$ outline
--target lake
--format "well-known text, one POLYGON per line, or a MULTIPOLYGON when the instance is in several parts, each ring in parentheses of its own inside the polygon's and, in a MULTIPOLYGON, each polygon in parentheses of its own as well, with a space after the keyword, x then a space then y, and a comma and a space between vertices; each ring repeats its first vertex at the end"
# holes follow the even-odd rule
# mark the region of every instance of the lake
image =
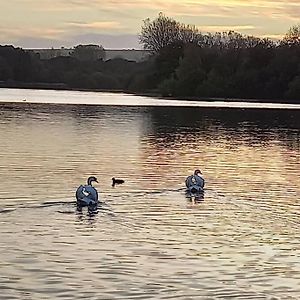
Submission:
POLYGON ((294 105, 211 101, 203 102, 159 99, 123 94, 67 91, 0 89, 0 277, 0 299, 221 299, 300 299, 300 106, 294 105), (92 174, 100 180, 95 185, 103 202, 96 213, 76 210, 75 191, 92 174), (184 181, 197 168, 201 169, 206 181, 204 199, 196 201, 186 196, 184 181), (112 176, 126 180, 124 184, 112 187, 112 176))

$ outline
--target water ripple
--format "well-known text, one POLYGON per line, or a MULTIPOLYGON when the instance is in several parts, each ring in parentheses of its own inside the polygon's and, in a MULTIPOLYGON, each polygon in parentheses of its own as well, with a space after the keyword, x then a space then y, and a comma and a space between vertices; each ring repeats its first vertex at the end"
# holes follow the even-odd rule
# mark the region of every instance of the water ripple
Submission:
MULTIPOLYGON (((300 299, 300 283, 299 176, 299 112, 295 110, 236 110, 198 108, 102 106, 29 104, 1 104, 0 121, 0 235, 1 299, 228 299, 300 299), (84 183, 89 175, 95 175, 99 180, 98 189, 102 203, 93 214, 86 209, 77 211, 74 193, 78 185, 84 183), (204 198, 198 201, 185 195, 184 179, 197 168, 201 168, 206 180, 204 198), (112 187, 112 176, 126 180, 123 185, 112 187)), ((91 100, 90 93, 76 94, 76 101, 91 100)), ((64 92, 64 100, 75 95, 64 92)), ((60 92, 50 97, 62 97, 60 92)))

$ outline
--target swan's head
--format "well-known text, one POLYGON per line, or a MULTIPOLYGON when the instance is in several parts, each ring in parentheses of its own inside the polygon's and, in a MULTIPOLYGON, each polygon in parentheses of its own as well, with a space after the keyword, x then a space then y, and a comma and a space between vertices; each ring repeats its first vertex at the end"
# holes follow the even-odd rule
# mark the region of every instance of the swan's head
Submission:
POLYGON ((92 176, 90 176, 87 180, 87 184, 90 185, 91 185, 92 182, 97 182, 98 184, 98 181, 96 177, 92 176))
POLYGON ((198 169, 197 168, 194 172, 194 175, 198 175, 198 176, 202 174, 202 172, 198 169))

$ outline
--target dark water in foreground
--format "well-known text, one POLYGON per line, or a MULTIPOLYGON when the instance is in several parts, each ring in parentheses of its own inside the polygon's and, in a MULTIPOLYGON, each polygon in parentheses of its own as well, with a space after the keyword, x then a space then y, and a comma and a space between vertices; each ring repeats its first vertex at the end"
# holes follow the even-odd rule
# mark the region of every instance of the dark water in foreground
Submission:
POLYGON ((0 103, 0 299, 300 299, 300 201, 300 110, 207 108, 203 107, 150 107, 106 105, 101 106, 13 103, 0 103), (104 203, 97 214, 76 211, 74 196, 75 189, 91 174, 97 176, 101 183, 96 186, 104 203), (184 179, 197 167, 201 168, 207 181, 204 201, 195 204, 184 196, 184 179), (111 187, 112 176, 124 179, 125 185, 111 187))

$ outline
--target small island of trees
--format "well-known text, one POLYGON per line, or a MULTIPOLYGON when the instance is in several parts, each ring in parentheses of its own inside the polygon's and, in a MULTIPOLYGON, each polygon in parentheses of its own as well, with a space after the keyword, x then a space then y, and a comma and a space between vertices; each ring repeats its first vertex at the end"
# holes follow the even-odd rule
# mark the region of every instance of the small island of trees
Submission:
POLYGON ((23 49, 5 45, 0 47, 0 86, 5 87, 34 87, 122 91, 136 93, 153 94, 171 97, 184 97, 198 99, 218 98, 259 99, 263 101, 283 101, 295 103, 300 103, 300 25, 292 26, 281 40, 276 42, 269 39, 243 35, 234 31, 210 33, 204 34, 195 26, 183 24, 160 13, 157 18, 152 21, 148 19, 144 20, 139 37, 140 42, 145 50, 151 54, 148 59, 140 62, 130 61, 118 58, 105 61, 105 51, 101 45, 79 45, 75 47, 72 55, 65 57, 57 57, 47 60, 43 60, 38 56, 23 49))

